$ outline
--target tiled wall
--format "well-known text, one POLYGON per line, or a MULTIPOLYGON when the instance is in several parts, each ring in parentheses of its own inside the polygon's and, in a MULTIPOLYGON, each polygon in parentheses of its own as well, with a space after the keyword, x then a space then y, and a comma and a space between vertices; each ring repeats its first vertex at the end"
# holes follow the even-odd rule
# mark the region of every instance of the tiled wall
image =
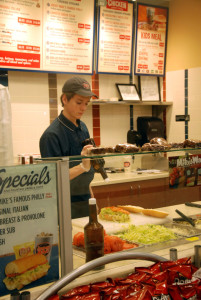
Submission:
POLYGON ((166 85, 167 89, 166 94, 167 101, 173 101, 173 106, 167 110, 167 130, 168 140, 171 142, 181 142, 188 138, 197 139, 201 139, 201 104, 201 68, 192 68, 192 69, 167 72, 166 77, 166 85), (183 122, 185 121, 177 122, 175 120, 175 115, 185 115, 185 113, 190 115, 190 122, 183 122))
MULTIPOLYGON (((60 97, 63 84, 66 80, 72 76, 68 74, 52 74, 33 72, 26 72, 8 71, 9 90, 11 99, 12 115, 13 147, 15 158, 18 154, 25 153, 39 153, 39 139, 42 133, 61 110, 60 97)), ((185 109, 186 97, 188 94, 188 112, 190 116, 190 121, 188 125, 188 138, 201 138, 201 128, 200 123, 201 107, 200 103, 201 99, 201 68, 194 68, 194 69, 174 71, 166 74, 163 84, 162 99, 168 101, 172 101, 173 105, 166 110, 167 126, 167 139, 172 142, 175 141, 179 142, 185 140, 185 122, 175 122, 175 114, 185 114, 185 109), (188 80, 185 80, 185 74, 188 75, 188 80), (185 83, 187 91, 185 95, 185 83)), ((90 105, 82 119, 87 125, 89 129, 90 135, 96 137, 96 143, 107 146, 126 142, 127 136, 127 132, 130 127, 130 114, 129 105, 120 105, 112 104, 106 105, 102 104, 97 106, 90 105)), ((102 75, 102 73, 99 77, 99 95, 100 99, 112 99, 116 100, 120 97, 114 83, 129 83, 129 76, 102 75)), ((136 121, 138 116, 151 116, 152 112, 150 105, 143 108, 134 105, 134 129, 137 129, 136 121)), ((93 88, 98 85, 93 85, 93 76, 83 76, 89 81, 93 88)))
MULTIPOLYGON (((39 140, 41 135, 50 123, 60 112, 62 108, 60 101, 60 97, 63 84, 66 80, 73 76, 68 74, 52 74, 33 72, 8 71, 9 90, 11 99, 12 115, 13 147, 15 157, 23 153, 28 154, 39 153, 39 140)), ((91 136, 95 138, 97 145, 100 144, 107 146, 119 143, 123 143, 127 141, 127 132, 130 128, 130 116, 129 105, 118 105, 114 104, 106 105, 90 105, 82 119, 87 124, 91 136)), ((112 99, 117 100, 119 97, 115 84, 116 82, 125 83, 129 83, 129 76, 103 75, 99 75, 99 94, 100 99, 112 99)), ((146 115, 150 116, 152 112, 150 107, 139 108, 134 106, 134 128, 136 131, 136 120, 139 115, 146 115)), ((93 76, 82 76, 88 80, 95 92, 98 92, 95 88, 97 88, 97 82, 94 86, 93 76)))

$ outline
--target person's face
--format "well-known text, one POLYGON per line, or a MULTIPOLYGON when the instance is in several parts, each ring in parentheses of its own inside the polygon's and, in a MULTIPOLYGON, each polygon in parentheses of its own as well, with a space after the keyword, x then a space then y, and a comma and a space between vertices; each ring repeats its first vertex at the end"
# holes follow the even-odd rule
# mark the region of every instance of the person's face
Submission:
POLYGON ((75 123, 76 120, 81 118, 85 111, 90 101, 90 97, 86 97, 76 94, 68 101, 65 94, 63 98, 64 109, 64 113, 66 117, 70 120, 75 123))

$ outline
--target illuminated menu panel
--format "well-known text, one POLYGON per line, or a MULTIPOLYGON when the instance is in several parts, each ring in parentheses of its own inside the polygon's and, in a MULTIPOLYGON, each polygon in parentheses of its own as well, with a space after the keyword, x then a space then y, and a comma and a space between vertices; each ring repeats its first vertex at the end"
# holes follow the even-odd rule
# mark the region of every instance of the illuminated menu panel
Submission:
POLYGON ((22 0, 15 1, 15 5, 10 3, 14 1, 0 1, 0 68, 13 69, 19 69, 45 71, 92 74, 93 70, 93 55, 94 33, 94 0, 81 0, 59 1, 51 0, 47 1, 37 0, 22 1, 22 0))
POLYGON ((131 69, 133 38, 133 3, 128 2, 119 0, 117 1, 108 0, 106 6, 101 6, 99 13, 98 38, 97 73, 106 73, 127 74, 125 75, 131 74, 131 69))
POLYGON ((165 72, 166 47, 167 37, 168 8, 157 7, 138 4, 137 11, 137 28, 136 35, 135 58, 135 69, 134 73, 137 75, 147 75, 164 76, 165 72))
POLYGON ((9 1, 0 1, 0 67, 4 68, 21 69, 30 69, 41 70, 41 61, 42 39, 42 0, 32 1, 19 1, 9 1))

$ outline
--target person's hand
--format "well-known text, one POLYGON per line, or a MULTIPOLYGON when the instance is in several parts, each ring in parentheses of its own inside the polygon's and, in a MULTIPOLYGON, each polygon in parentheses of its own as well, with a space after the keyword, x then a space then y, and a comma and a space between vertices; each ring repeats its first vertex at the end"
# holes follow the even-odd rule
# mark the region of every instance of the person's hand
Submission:
MULTIPOLYGON (((81 164, 84 170, 85 169, 87 173, 89 171, 91 167, 91 163, 89 158, 85 158, 87 159, 82 159, 82 163, 81 164)), ((82 156, 87 156, 88 154, 88 149, 94 146, 90 145, 85 145, 82 150, 81 155, 82 156)))

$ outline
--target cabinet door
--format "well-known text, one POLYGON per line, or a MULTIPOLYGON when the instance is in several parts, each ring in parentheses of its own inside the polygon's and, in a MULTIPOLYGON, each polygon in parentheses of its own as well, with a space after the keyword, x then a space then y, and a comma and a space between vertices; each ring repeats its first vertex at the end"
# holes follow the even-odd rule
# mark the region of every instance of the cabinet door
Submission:
POLYGON ((169 181, 167 178, 166 189, 166 205, 164 206, 170 206, 180 204, 184 204, 185 202, 189 202, 200 201, 201 199, 201 186, 186 187, 170 188, 169 185, 169 181))
POLYGON ((165 206, 165 179, 161 178, 163 179, 158 179, 142 181, 138 181, 115 184, 100 186, 92 187, 94 195, 97 200, 98 209, 100 210, 103 207, 109 206, 124 205, 130 205, 141 206, 145 208, 154 208, 161 207, 165 206))

